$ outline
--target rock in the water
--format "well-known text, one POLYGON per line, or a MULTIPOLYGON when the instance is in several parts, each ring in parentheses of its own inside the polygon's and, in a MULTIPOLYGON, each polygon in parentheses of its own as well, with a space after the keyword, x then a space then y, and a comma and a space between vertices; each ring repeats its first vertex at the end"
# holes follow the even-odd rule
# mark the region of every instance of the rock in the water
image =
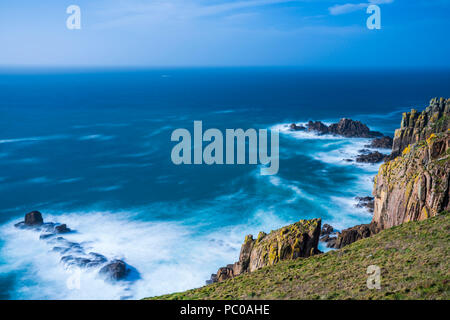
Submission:
POLYGON ((26 226, 38 226, 43 224, 43 219, 41 213, 38 211, 34 211, 27 213, 25 216, 25 220, 24 222, 26 226))
POLYGON ((322 236, 332 234, 334 232, 334 228, 330 225, 328 224, 324 224, 322 228, 321 233, 320 235, 322 236))
POLYGON ((385 159, 385 155, 377 151, 366 154, 361 154, 357 156, 356 161, 362 163, 377 163, 381 162, 385 159))
POLYGON ((245 272, 252 272, 266 266, 275 264, 283 260, 295 259, 301 257, 308 257, 320 252, 317 247, 319 240, 321 228, 321 219, 314 219, 310 220, 301 220, 298 222, 274 231, 269 234, 260 232, 256 240, 252 235, 247 235, 241 249, 239 261, 235 263, 219 269, 215 277, 211 277, 209 282, 222 281, 236 276, 245 272))
POLYGON ((120 280, 126 277, 127 273, 127 268, 125 263, 121 260, 113 260, 102 268, 100 269, 99 273, 106 276, 108 279, 113 280, 120 280))
POLYGON ((375 211, 374 210, 374 198, 369 196, 365 196, 367 197, 356 197, 356 199, 358 202, 356 205, 356 207, 361 208, 366 208, 371 212, 375 211))
POLYGON ((303 131, 307 129, 304 126, 300 125, 301 126, 294 124, 296 123, 292 123, 290 126, 290 129, 294 131, 303 131))
POLYGON ((364 124, 361 122, 346 118, 342 118, 338 123, 331 124, 328 128, 328 132, 333 134, 340 135, 347 137, 358 137, 367 138, 381 136, 382 134, 378 132, 372 131, 364 124))
POLYGON ((328 132, 328 126, 319 121, 312 122, 314 121, 309 121, 307 125, 308 129, 308 131, 314 131, 320 134, 327 134, 328 132))
POLYGON ((375 148, 380 148, 391 149, 393 144, 393 140, 391 137, 387 136, 382 136, 384 137, 377 138, 372 140, 371 143, 366 147, 375 148))
POLYGON ((55 232, 55 233, 59 234, 72 232, 71 231, 71 229, 66 226, 68 225, 64 224, 60 224, 62 225, 59 225, 54 228, 55 232))

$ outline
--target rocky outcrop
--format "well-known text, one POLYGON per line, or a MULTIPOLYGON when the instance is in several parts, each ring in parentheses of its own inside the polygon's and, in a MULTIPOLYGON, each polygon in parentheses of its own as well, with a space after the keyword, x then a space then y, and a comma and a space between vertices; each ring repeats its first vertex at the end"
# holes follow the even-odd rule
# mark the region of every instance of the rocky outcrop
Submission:
POLYGON ((374 223, 369 223, 371 224, 366 224, 358 225, 354 227, 343 230, 338 236, 335 244, 334 248, 338 249, 350 244, 354 242, 371 236, 381 231, 378 225, 374 223))
POLYGON ((336 243, 338 233, 332 226, 328 224, 324 224, 321 231, 320 236, 320 242, 324 242, 328 248, 334 248, 336 243))
POLYGON ((120 260, 114 260, 106 265, 102 268, 100 269, 99 273, 106 276, 109 280, 120 280, 126 277, 127 273, 128 273, 127 268, 127 267, 124 261, 120 260))
POLYGON ((326 134, 329 132, 328 127, 328 126, 323 123, 319 121, 309 121, 307 125, 307 130, 316 132, 320 134, 326 134))
POLYGON ((329 129, 329 133, 340 135, 346 137, 352 137, 371 138, 381 136, 383 135, 380 132, 372 131, 366 125, 361 122, 346 118, 342 118, 338 123, 331 124, 328 129, 329 129))
POLYGON ((356 162, 363 163, 377 163, 382 162, 385 158, 386 156, 383 154, 377 151, 373 152, 370 152, 366 154, 361 154, 356 157, 356 162))
POLYGON ((31 212, 30 212, 25 215, 24 224, 27 226, 35 226, 42 225, 43 223, 43 219, 41 213, 38 211, 33 211, 31 212))
POLYGON ((321 230, 321 219, 314 219, 310 220, 301 220, 293 224, 274 231, 268 234, 260 232, 256 240, 252 235, 247 235, 240 251, 239 261, 233 264, 219 269, 217 273, 212 275, 208 283, 229 279, 246 272, 252 272, 266 266, 275 264, 283 260, 295 259, 301 257, 308 257, 320 252, 317 248, 321 230))
POLYGON ((378 173, 374 180, 373 194, 375 198, 373 222, 377 224, 383 229, 398 225, 404 222, 422 220, 436 215, 442 211, 449 210, 449 186, 450 164, 450 129, 445 132, 432 134, 426 139, 405 148, 400 156, 381 165, 378 173))
POLYGON ((98 273, 103 276, 108 280, 134 280, 139 278, 139 274, 137 270, 121 260, 109 260, 101 254, 94 252, 89 252, 82 243, 74 242, 70 241, 59 235, 73 232, 66 224, 62 224, 51 222, 44 223, 42 215, 39 211, 33 211, 25 215, 25 220, 14 225, 20 229, 29 230, 40 233, 39 239, 47 242, 52 248, 51 250, 61 255, 60 262, 67 268, 71 268, 76 267, 81 269, 96 268, 101 268, 98 273), (132 278, 128 279, 130 274, 132 274, 132 278))
POLYGON ((403 113, 401 123, 401 127, 395 131, 393 142, 392 155, 394 157, 401 155, 402 151, 410 145, 426 139, 433 133, 446 132, 449 128, 450 99, 439 98, 433 98, 430 102, 429 106, 422 112, 412 109, 411 112, 403 113))
POLYGON ((393 144, 393 140, 391 137, 387 136, 383 136, 383 137, 373 139, 370 144, 365 147, 373 148, 376 148, 391 149, 393 144))
POLYGON ((346 118, 342 118, 338 123, 334 123, 328 126, 323 123, 319 121, 309 121, 307 125, 307 130, 316 132, 320 134, 329 134, 338 135, 346 137, 350 137, 371 138, 383 136, 380 132, 372 131, 364 124, 361 122, 346 118))

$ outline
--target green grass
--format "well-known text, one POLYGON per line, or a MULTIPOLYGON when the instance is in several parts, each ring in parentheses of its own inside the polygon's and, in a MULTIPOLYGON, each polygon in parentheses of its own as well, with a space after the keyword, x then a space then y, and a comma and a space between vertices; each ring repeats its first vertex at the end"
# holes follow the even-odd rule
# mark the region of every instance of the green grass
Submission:
POLYGON ((450 299, 449 286, 450 271, 449 262, 450 216, 445 212, 440 215, 421 222, 411 222, 385 230, 375 236, 358 241, 342 249, 306 258, 301 258, 291 261, 283 261, 273 266, 263 268, 253 273, 248 273, 226 281, 179 293, 170 294, 148 299, 446 299, 450 299), (381 289, 368 289, 366 284, 367 278, 366 270, 369 265, 378 265, 381 269, 381 289))

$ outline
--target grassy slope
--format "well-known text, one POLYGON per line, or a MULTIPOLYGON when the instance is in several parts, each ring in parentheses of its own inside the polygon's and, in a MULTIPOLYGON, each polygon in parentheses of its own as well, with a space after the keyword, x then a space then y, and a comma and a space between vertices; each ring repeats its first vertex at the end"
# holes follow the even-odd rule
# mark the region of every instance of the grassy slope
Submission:
POLYGON ((151 299, 450 299, 449 243, 450 237, 450 214, 444 214, 421 222, 410 222, 384 231, 372 237, 358 241, 342 249, 313 257, 281 262, 276 265, 264 268, 252 273, 242 275, 229 280, 180 293, 176 293, 153 298, 151 299), (367 276, 366 272, 368 265, 378 265, 381 269, 381 290, 368 289, 366 285, 367 276))

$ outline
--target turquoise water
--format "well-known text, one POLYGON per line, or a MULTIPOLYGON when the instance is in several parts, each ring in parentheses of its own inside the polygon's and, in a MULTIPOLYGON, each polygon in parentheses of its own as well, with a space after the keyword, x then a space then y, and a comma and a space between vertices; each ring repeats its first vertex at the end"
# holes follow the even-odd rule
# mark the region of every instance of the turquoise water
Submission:
POLYGON ((373 129, 391 135, 400 122, 401 113, 412 107, 424 108, 431 97, 450 95, 450 72, 330 72, 293 69, 247 69, 66 70, 46 71, 3 70, 0 74, 0 298, 15 299, 105 299, 138 298, 199 287, 218 267, 236 261, 245 234, 271 230, 300 219, 319 217, 339 229, 371 221, 370 212, 355 208, 354 196, 369 196, 378 166, 349 163, 342 160, 353 156, 368 143, 368 139, 348 139, 304 133, 293 133, 286 129, 289 123, 316 120, 331 122, 347 117, 363 121, 373 129), (193 129, 193 120, 203 120, 203 128, 265 128, 280 130, 280 170, 276 176, 261 176, 256 165, 228 166, 187 165, 174 166, 169 158, 174 143, 170 141, 171 132, 177 128, 193 129), (31 210, 41 210, 45 220, 66 223, 78 232, 65 236, 109 257, 124 259, 138 270, 141 277, 132 283, 106 284, 94 271, 82 270, 80 289, 69 289, 65 282, 74 270, 66 270, 59 262, 59 257, 33 232, 14 229, 13 224, 31 210))

